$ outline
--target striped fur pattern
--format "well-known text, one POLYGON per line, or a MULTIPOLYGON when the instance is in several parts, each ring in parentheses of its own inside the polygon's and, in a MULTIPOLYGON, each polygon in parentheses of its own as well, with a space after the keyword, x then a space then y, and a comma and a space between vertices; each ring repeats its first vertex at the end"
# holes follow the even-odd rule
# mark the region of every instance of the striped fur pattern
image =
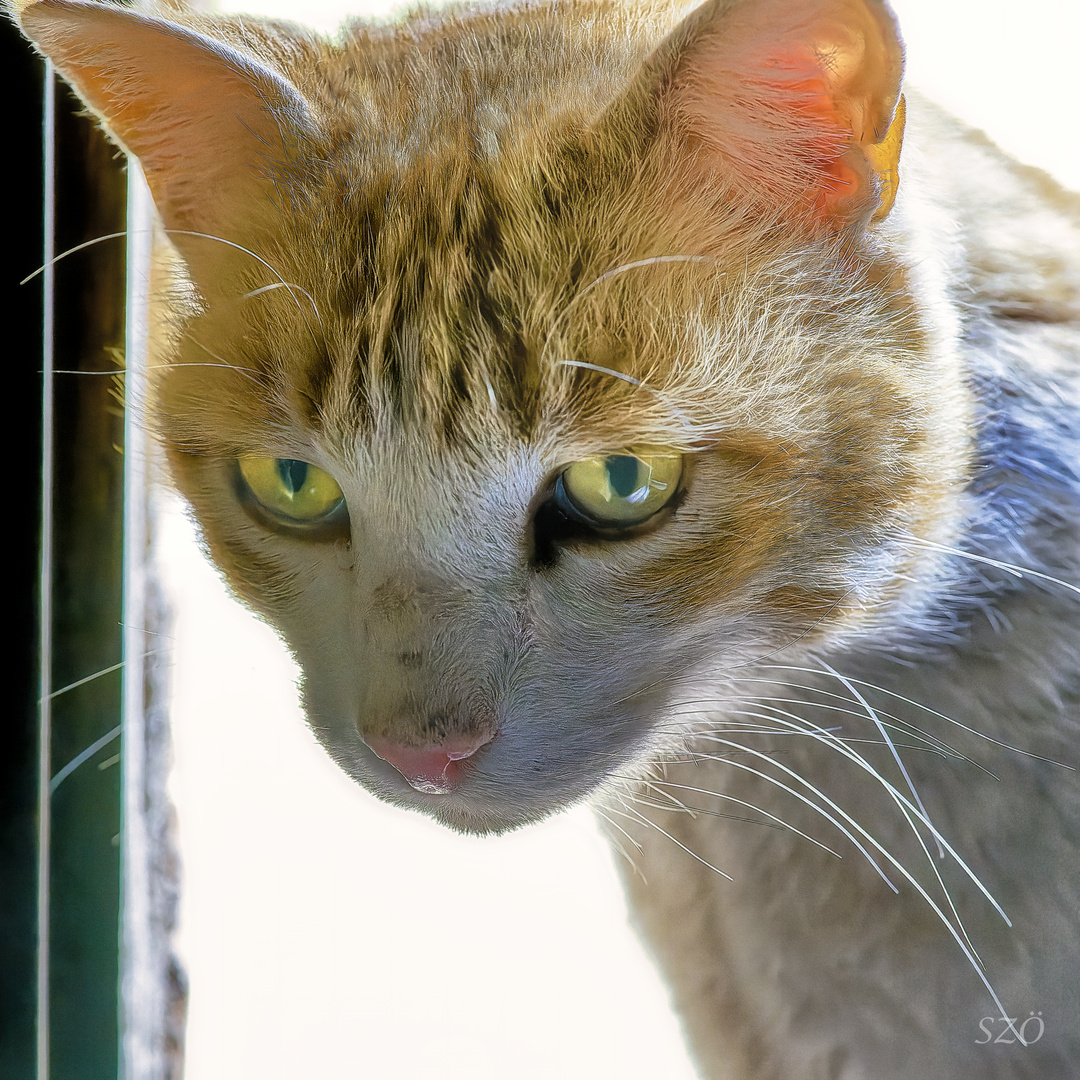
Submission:
POLYGON ((909 93, 903 158, 902 45, 882 0, 713 0, 684 17, 665 6, 580 0, 415 11, 395 23, 349 23, 333 41, 283 21, 129 12, 78 0, 44 0, 21 8, 20 22, 146 172, 170 240, 154 418, 176 479, 233 591, 280 630, 302 667, 311 726, 343 770, 383 798, 474 833, 509 830, 592 796, 628 862, 627 885, 642 931, 670 980, 703 1076, 744 1080, 1066 1077, 1080 1070, 1080 796, 1072 775, 1080 684, 1076 358, 1080 348, 1080 215, 1076 202, 909 93), (554 484, 570 463, 644 444, 685 453, 679 493, 645 526, 618 537, 546 529, 554 484), (272 528, 245 507, 235 462, 245 454, 312 462, 340 484, 348 509, 348 534, 308 536, 272 528), (365 737, 418 746, 479 732, 491 738, 452 793, 417 791, 366 746, 365 737), (1040 1039, 982 1045, 980 1019, 1001 1014, 1042 1020, 1040 1039))

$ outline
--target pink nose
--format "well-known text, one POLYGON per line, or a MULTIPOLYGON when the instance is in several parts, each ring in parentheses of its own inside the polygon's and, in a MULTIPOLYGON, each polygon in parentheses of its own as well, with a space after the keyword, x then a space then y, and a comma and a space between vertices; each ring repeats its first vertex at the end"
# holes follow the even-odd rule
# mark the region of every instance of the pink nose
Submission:
POLYGON ((447 794, 457 787, 467 769, 466 760, 490 740, 489 736, 466 737, 452 736, 435 745, 424 747, 406 746, 378 736, 365 736, 364 740, 376 755, 393 766, 416 790, 430 794, 447 794))

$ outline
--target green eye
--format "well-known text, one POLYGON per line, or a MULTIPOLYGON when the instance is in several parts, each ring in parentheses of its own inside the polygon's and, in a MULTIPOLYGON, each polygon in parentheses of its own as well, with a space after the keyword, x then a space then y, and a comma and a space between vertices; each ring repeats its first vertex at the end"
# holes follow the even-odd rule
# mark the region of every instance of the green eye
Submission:
POLYGON ((343 494, 339 486, 327 473, 316 466, 299 460, 249 456, 238 458, 239 471, 250 492, 261 508, 274 517, 291 524, 315 524, 328 518, 343 502, 343 494))
POLYGON ((620 453, 589 458, 570 465, 559 477, 561 489, 574 508, 593 523, 608 528, 626 528, 642 523, 668 504, 675 495, 682 472, 682 455, 669 449, 653 447, 634 447, 620 453))

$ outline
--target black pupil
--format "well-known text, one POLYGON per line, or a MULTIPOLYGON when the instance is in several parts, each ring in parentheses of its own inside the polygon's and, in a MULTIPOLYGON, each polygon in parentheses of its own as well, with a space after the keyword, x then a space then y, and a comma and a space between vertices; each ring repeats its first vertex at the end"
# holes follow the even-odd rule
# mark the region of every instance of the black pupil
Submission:
POLYGON ((639 473, 640 461, 635 456, 618 455, 609 457, 606 462, 608 481, 614 493, 621 498, 625 498, 634 493, 640 486, 639 473))
POLYGON ((277 459, 276 465, 280 477, 284 485, 291 495, 294 495, 303 488, 306 479, 308 468, 307 463, 292 459, 277 459))

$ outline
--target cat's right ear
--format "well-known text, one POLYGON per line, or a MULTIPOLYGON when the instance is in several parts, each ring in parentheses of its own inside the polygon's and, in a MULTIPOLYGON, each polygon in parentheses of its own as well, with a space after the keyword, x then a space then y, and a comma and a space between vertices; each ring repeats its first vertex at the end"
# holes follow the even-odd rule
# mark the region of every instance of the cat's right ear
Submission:
POLYGON ((296 144, 313 126, 306 103, 287 79, 248 56, 180 24, 132 10, 83 0, 43 0, 16 8, 22 30, 54 64, 123 149, 139 160, 166 228, 200 288, 212 287, 231 252, 230 244, 244 245, 275 198, 275 185, 296 144))

